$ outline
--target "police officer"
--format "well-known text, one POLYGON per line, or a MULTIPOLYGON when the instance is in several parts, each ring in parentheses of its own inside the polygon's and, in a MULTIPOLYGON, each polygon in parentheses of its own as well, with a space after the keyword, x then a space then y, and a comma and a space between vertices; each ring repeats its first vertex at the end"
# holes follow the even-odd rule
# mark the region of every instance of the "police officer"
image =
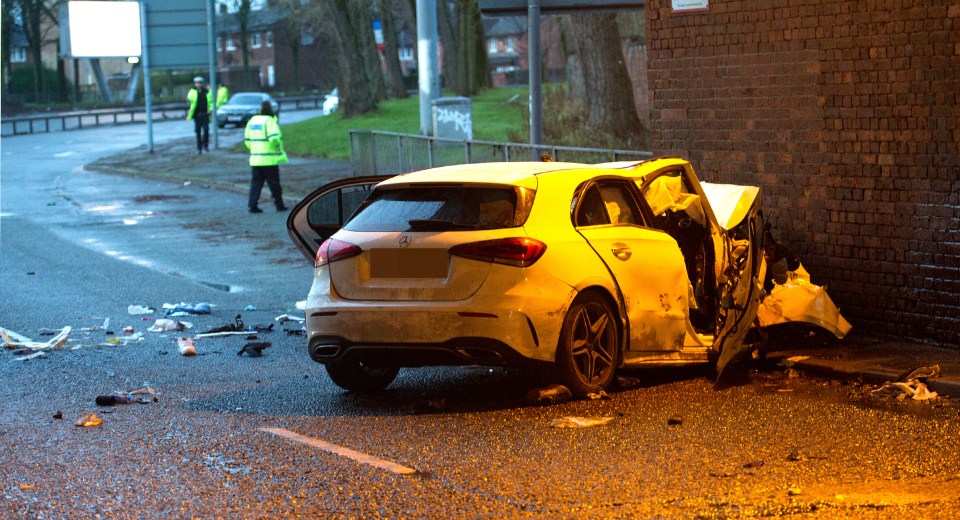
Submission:
POLYGON ((251 180, 248 207, 250 213, 263 213, 258 204, 264 181, 271 191, 277 211, 284 211, 288 209, 284 204, 279 177, 279 165, 289 161, 283 148, 281 131, 279 126, 270 101, 264 101, 261 106, 259 114, 251 118, 246 125, 244 136, 244 144, 250 151, 251 180))
POLYGON ((229 99, 229 90, 225 84, 222 83, 218 85, 217 94, 216 107, 219 108, 225 104, 229 99))
POLYGON ((213 99, 212 94, 206 87, 204 78, 200 76, 194 77, 194 87, 188 91, 187 98, 190 105, 186 119, 194 121, 198 154, 202 153, 202 151, 209 151, 209 127, 210 113, 213 107, 213 99))

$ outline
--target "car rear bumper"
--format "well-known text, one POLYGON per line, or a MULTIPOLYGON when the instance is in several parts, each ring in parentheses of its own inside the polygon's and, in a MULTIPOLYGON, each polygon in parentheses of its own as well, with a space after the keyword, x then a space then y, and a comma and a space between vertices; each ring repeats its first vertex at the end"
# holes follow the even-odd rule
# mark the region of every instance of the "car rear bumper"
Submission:
POLYGON ((306 312, 310 354, 317 361, 323 363, 334 362, 348 356, 361 355, 371 363, 378 357, 398 366, 465 365, 522 366, 528 361, 553 362, 563 318, 576 293, 574 289, 552 277, 535 277, 517 285, 497 287, 497 282, 488 280, 483 289, 466 300, 442 301, 379 302, 346 300, 331 296, 321 273, 317 278, 307 301, 306 312))

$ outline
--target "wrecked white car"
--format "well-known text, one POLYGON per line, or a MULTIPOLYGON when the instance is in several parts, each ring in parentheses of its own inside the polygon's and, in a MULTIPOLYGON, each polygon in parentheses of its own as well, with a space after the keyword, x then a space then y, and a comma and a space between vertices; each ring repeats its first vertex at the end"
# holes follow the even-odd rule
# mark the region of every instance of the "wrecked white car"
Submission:
POLYGON ((594 165, 546 162, 470 164, 437 168, 391 177, 345 179, 319 189, 295 206, 288 220, 289 234, 300 251, 315 263, 316 270, 306 304, 309 353, 342 389, 374 392, 389 385, 402 367, 441 365, 476 365, 522 367, 550 375, 580 396, 602 390, 610 384, 618 367, 716 361, 720 370, 745 350, 744 339, 756 317, 762 294, 763 227, 758 188, 701 183, 687 160, 671 158, 637 162, 594 165))

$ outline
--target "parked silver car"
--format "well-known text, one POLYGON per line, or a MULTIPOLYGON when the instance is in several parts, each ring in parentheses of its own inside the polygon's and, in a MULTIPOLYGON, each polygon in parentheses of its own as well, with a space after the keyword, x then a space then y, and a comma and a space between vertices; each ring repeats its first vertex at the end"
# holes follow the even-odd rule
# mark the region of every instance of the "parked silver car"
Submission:
POLYGON ((239 127, 244 126, 253 116, 258 114, 263 101, 269 101, 273 108, 274 113, 279 118, 279 103, 273 98, 269 94, 257 92, 241 92, 233 95, 227 103, 217 109, 217 123, 220 128, 224 128, 228 123, 239 127))

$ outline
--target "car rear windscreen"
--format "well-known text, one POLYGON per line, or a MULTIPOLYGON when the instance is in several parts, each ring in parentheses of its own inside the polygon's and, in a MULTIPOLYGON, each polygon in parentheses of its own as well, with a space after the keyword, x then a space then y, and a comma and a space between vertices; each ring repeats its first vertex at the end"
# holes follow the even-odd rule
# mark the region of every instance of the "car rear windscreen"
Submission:
POLYGON ((480 230, 516 227, 525 222, 533 197, 533 192, 511 186, 497 187, 431 186, 424 187, 382 188, 375 190, 344 228, 350 231, 398 232, 480 230))

